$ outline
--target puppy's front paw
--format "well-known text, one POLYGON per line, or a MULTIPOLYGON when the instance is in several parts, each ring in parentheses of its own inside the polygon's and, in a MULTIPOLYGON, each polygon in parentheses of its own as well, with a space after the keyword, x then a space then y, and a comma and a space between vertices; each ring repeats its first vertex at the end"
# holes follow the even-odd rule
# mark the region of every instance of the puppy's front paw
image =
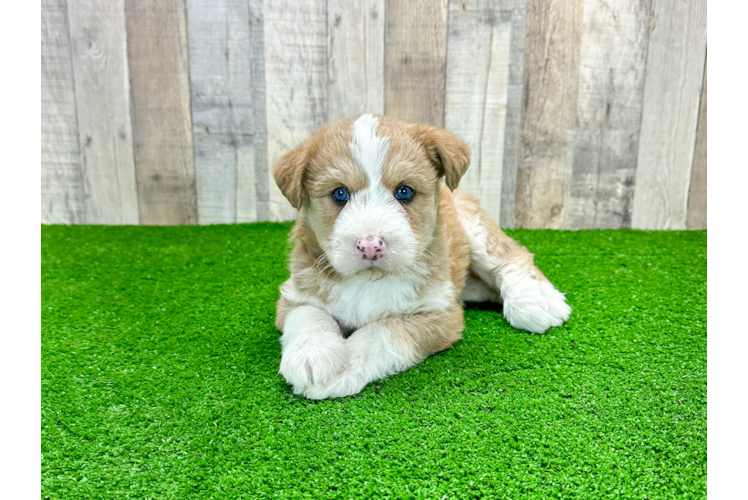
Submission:
POLYGON ((348 356, 344 339, 339 334, 332 332, 321 332, 301 341, 292 342, 283 346, 282 358, 279 371, 289 384, 293 385, 295 394, 299 394, 315 384, 326 384, 347 367, 348 356))
POLYGON ((538 280, 526 274, 516 273, 505 278, 501 285, 501 294, 503 298, 503 307, 504 315, 510 324, 515 328, 535 333, 544 333, 549 327, 559 326, 570 317, 571 309, 565 300, 565 295, 557 290, 550 282, 538 280))
POLYGON ((331 398, 345 397, 359 393, 366 386, 366 381, 362 374, 352 368, 344 371, 331 380, 328 384, 315 384, 309 387, 304 391, 304 395, 308 398, 317 400, 331 398))

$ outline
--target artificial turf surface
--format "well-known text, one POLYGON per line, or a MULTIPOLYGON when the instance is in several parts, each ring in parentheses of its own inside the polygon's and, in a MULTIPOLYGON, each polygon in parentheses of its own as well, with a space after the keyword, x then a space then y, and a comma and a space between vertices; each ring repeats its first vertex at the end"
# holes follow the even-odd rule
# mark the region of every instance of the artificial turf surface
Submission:
POLYGON ((513 330, 496 308, 468 306, 463 341, 411 369, 371 385, 354 397, 315 402, 294 395, 278 373, 280 346, 273 320, 279 284, 285 279, 288 224, 193 227, 42 227, 42 499, 100 498, 482 498, 704 498, 706 494, 707 439, 707 245, 706 232, 571 231, 506 231, 536 254, 536 263, 566 296, 574 311, 568 323, 539 336, 513 330))

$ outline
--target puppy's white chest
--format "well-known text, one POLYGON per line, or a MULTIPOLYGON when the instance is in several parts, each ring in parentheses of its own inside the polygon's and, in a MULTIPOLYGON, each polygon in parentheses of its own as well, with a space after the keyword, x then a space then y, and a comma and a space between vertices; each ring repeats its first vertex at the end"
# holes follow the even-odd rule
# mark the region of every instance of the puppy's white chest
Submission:
POLYGON ((416 284, 403 277, 386 277, 376 281, 370 281, 358 278, 348 280, 333 287, 326 305, 329 312, 340 324, 356 329, 382 318, 412 313, 419 308, 421 301, 416 284))

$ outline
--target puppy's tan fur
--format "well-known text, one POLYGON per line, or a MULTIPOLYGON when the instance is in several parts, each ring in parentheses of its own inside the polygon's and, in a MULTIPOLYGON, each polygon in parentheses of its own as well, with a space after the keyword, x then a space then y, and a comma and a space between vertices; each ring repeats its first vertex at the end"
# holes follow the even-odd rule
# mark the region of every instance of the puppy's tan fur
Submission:
MULTIPOLYGON (((480 207, 477 201, 456 187, 470 164, 470 148, 450 132, 419 124, 409 124, 381 116, 362 115, 335 122, 320 130, 278 162, 273 173, 277 184, 293 206, 299 209, 299 217, 290 237, 295 246, 290 257, 291 278, 283 284, 277 306, 276 327, 284 333, 281 372, 297 392, 313 398, 343 396, 360 391, 366 383, 409 367, 431 354, 448 348, 461 339, 464 326, 461 300, 502 300, 513 310, 531 297, 527 310, 537 307, 555 311, 547 326, 554 326, 569 317, 554 295, 554 304, 543 304, 543 297, 556 290, 533 264, 533 255, 505 235, 480 207), (339 218, 347 206, 335 201, 330 193, 342 186, 355 197, 373 188, 371 168, 356 160, 354 128, 361 123, 373 123, 376 137, 367 139, 373 144, 386 143, 386 152, 376 176, 381 192, 392 192, 406 184, 416 193, 411 202, 386 206, 406 222, 417 252, 407 268, 387 267, 387 263, 342 273, 332 262, 331 254, 349 243, 338 236, 339 218), (371 304, 350 301, 348 289, 364 295, 374 288, 384 295, 402 293, 402 299, 392 302, 392 308, 382 310, 371 304), (516 295, 516 303, 507 304, 516 295)), ((543 328, 544 323, 518 317, 516 326, 530 330, 543 328)), ((400 248, 390 248, 394 260, 400 248)))

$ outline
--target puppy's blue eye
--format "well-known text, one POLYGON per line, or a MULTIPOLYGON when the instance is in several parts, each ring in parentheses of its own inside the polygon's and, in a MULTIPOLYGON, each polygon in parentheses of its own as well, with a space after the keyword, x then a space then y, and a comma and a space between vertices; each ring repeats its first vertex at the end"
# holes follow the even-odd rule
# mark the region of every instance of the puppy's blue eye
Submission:
POLYGON ((344 188, 342 187, 338 187, 340 188, 336 188, 333 192, 332 195, 335 200, 340 203, 344 203, 348 201, 349 199, 349 195, 348 191, 344 188))
POLYGON ((395 198, 402 202, 409 201, 415 194, 412 188, 408 187, 410 186, 400 185, 395 192, 395 198))

